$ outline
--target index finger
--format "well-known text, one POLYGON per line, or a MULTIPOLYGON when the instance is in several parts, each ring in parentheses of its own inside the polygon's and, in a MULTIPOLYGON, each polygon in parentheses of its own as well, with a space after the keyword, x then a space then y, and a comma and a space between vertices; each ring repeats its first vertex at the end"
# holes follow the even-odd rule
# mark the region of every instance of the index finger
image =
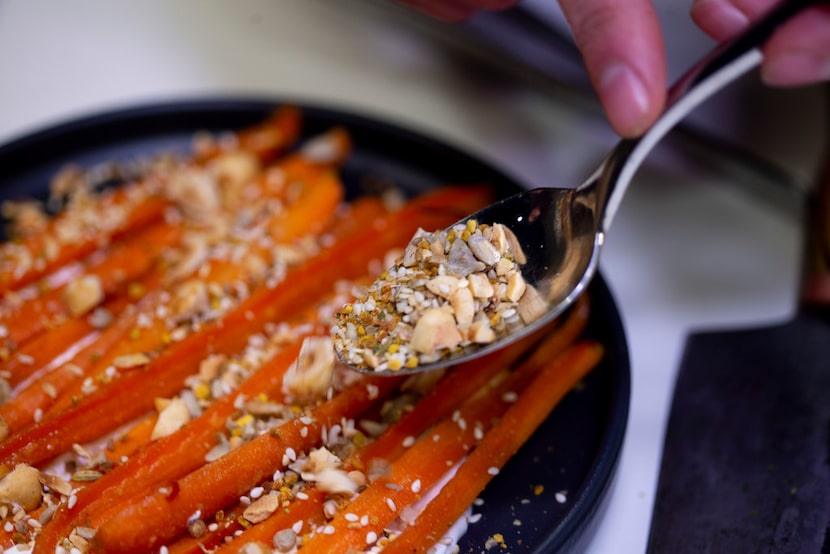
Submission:
POLYGON ((612 126, 620 135, 628 137, 640 136, 654 122, 663 109, 666 95, 666 66, 663 42, 659 21, 653 6, 649 0, 560 0, 560 4, 582 55, 591 80, 612 126))

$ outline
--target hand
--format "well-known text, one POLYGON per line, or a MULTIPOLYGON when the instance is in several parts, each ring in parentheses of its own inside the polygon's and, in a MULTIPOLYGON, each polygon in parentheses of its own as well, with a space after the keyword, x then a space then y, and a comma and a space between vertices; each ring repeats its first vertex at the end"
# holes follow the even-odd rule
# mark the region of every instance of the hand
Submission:
MULTIPOLYGON (((616 132, 625 137, 639 136, 651 125, 663 109, 666 93, 666 65, 661 28, 651 0, 558 0, 584 59, 589 76, 612 126, 616 132)), ((806 9, 778 29, 763 48, 762 78, 768 85, 799 86, 830 79, 830 4, 824 3, 806 9)), ((743 30, 775 4, 778 0, 692 0, 691 17, 702 30, 718 41, 726 40, 743 30)), ((519 0, 399 0, 445 21, 462 21, 480 10, 497 10, 512 6, 519 0)))

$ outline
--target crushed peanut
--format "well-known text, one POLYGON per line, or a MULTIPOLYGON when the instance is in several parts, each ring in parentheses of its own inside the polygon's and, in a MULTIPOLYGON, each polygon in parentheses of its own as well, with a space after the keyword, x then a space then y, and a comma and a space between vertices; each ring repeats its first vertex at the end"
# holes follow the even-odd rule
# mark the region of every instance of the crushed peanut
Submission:
POLYGON ((340 309, 332 334, 335 349, 342 360, 354 367, 384 371, 412 370, 422 364, 435 362, 480 345, 486 345, 538 319, 547 307, 545 300, 523 277, 520 265, 527 260, 517 239, 510 229, 501 224, 485 225, 469 220, 448 230, 430 233, 419 230, 394 265, 369 287, 355 291, 355 300, 340 309))

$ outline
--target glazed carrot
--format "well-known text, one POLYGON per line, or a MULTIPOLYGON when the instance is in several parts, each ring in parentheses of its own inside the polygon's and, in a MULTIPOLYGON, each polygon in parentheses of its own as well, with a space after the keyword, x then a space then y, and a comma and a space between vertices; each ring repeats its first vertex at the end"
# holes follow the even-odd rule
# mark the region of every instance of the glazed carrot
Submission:
POLYGON ((450 414, 458 406, 458 399, 470 397, 479 390, 499 371, 509 367, 534 344, 539 342, 539 337, 544 336, 545 345, 542 356, 556 356, 581 335, 587 325, 588 315, 587 300, 581 299, 552 330, 549 326, 508 348, 502 349, 480 360, 474 360, 457 366, 420 401, 398 421, 392 425, 376 440, 357 452, 347 462, 360 468, 373 459, 396 460, 406 449, 405 444, 408 438, 418 437, 431 425, 450 414))
MULTIPOLYGON (((136 235, 114 243, 103 254, 101 260, 86 266, 84 273, 84 278, 88 277, 97 280, 104 298, 126 292, 127 285, 150 270, 157 262, 162 249, 171 246, 178 240, 182 233, 181 227, 164 224, 156 224, 136 235)), ((64 297, 67 285, 43 293, 36 298, 30 300, 0 317, 0 324, 7 329, 7 340, 17 345, 22 345, 33 337, 47 330, 56 321, 74 317, 64 297)))
POLYGON ((377 220, 388 214, 388 210, 381 199, 376 196, 360 197, 342 206, 343 209, 339 210, 329 232, 336 235, 345 236, 351 235, 374 225, 377 220))
MULTIPOLYGON (((298 522, 303 522, 298 534, 307 533, 313 528, 324 524, 326 520, 323 510, 323 504, 326 499, 326 495, 314 489, 306 490, 308 498, 292 500, 290 504, 284 509, 276 512, 263 521, 244 530, 232 540, 218 547, 213 554, 230 554, 238 552, 240 545, 244 543, 259 542, 266 544, 273 544, 273 538, 276 533, 292 528, 298 522)), ((169 549, 170 554, 201 554, 201 550, 197 551, 190 547, 191 541, 178 541, 184 543, 179 547, 175 542, 169 549)), ((231 533, 224 533, 223 536, 231 536, 231 533)), ((209 548, 208 543, 202 545, 209 548)))
MULTIPOLYGON (((87 345, 98 336, 100 331, 91 324, 87 318, 71 319, 30 341, 18 350, 3 364, 2 368, 8 376, 8 382, 14 388, 25 388, 30 380, 39 376, 44 372, 54 368, 71 356, 73 351, 87 345)), ((121 310, 110 309, 108 304, 104 306, 112 313, 116 313, 121 310)), ((120 299, 116 302, 122 305, 126 304, 126 299, 120 299)))
POLYGON ((141 418, 130 428, 109 441, 107 447, 104 451, 106 458, 113 463, 122 463, 150 442, 153 430, 158 420, 158 415, 155 413, 150 413, 141 418))
POLYGON ((94 540, 95 550, 102 552, 147 552, 175 537, 185 529, 189 517, 198 510, 203 514, 211 514, 232 503, 240 496, 274 473, 275 468, 283 467, 284 459, 291 456, 290 452, 303 452, 319 443, 322 428, 346 418, 356 417, 399 384, 401 378, 375 378, 356 383, 330 400, 313 409, 308 418, 294 418, 276 428, 273 432, 264 434, 178 480, 162 491, 155 491, 136 502, 120 507, 118 511, 110 514, 97 531, 94 540))
MULTIPOLYGON (((76 495, 76 500, 71 510, 62 505, 43 529, 35 547, 35 552, 53 552, 58 540, 69 533, 72 526, 102 521, 106 513, 125 501, 156 485, 176 479, 205 464, 205 456, 216 444, 215 433, 224 428, 227 420, 235 411, 235 402, 240 395, 250 397, 263 393, 278 396, 282 377, 299 352, 300 341, 279 353, 267 362, 236 390, 218 400, 200 416, 172 434, 148 444, 123 463, 90 484, 76 495)), ((146 427, 154 418, 148 417, 140 423, 139 436, 136 440, 150 437, 146 427)), ((114 439, 114 450, 118 450, 118 439, 114 439)))
POLYGON ((24 287, 70 263, 83 259, 109 240, 115 240, 162 218, 165 209, 170 205, 169 201, 152 195, 141 198, 132 188, 124 187, 103 196, 96 202, 97 217, 88 214, 84 220, 96 220, 108 222, 95 229, 87 229, 78 236, 71 239, 59 239, 62 233, 59 229, 78 226, 73 221, 78 215, 70 211, 56 216, 45 233, 27 237, 20 242, 4 243, 0 248, 0 295, 24 287), (115 223, 103 215, 107 213, 123 213, 123 217, 115 223))
POLYGON ((303 191, 292 203, 289 209, 280 217, 276 217, 269 222, 270 233, 273 240, 278 243, 286 243, 307 235, 317 235, 328 225, 344 195, 344 188, 338 176, 332 171, 326 171, 307 182, 302 183, 303 191), (314 213, 314 218, 308 215, 314 213))
POLYGON ((76 405, 54 417, 34 425, 23 432, 9 437, 0 447, 0 461, 11 464, 25 462, 36 465, 48 460, 77 443, 84 443, 104 434, 150 410, 154 398, 170 396, 180 389, 185 378, 194 371, 198 361, 211 352, 235 352, 243 347, 251 333, 262 328, 269 321, 277 321, 301 309, 310 299, 319 297, 332 289, 334 283, 341 279, 355 279, 365 274, 368 263, 376 254, 405 245, 417 228, 443 228, 487 201, 488 194, 482 189, 462 187, 437 191, 413 201, 407 207, 385 218, 373 228, 344 240, 293 270, 287 279, 274 287, 259 290, 226 315, 220 322, 206 325, 204 330, 173 344, 144 368, 125 375, 110 385, 80 399, 76 405))
MULTIPOLYGON (((146 194, 135 194, 148 187, 144 183, 139 183, 118 188, 95 199, 94 209, 99 217, 85 216, 83 221, 101 223, 95 227, 82 229, 80 234, 74 230, 77 226, 77 214, 71 209, 51 219, 46 233, 24 237, 20 242, 10 242, 0 246, 0 295, 30 284, 69 263, 83 258, 92 253, 107 241, 116 239, 161 219, 170 202, 163 198, 146 194), (71 240, 62 238, 67 228, 73 228, 71 240), (108 215, 122 212, 122 217, 115 219, 108 215)), ((289 146, 298 137, 302 116, 297 108, 285 107, 276 110, 264 121, 235 133, 236 141, 228 141, 234 146, 229 150, 242 150, 252 153, 263 161, 269 160, 289 146)), ((217 144, 201 152, 194 153, 194 160, 202 164, 228 150, 217 144)))
POLYGON ((466 402, 464 397, 459 397, 457 404, 461 406, 449 418, 445 418, 411 445, 401 457, 391 464, 389 474, 376 479, 327 524, 330 532, 317 534, 309 541, 303 543, 303 549, 310 553, 347 552, 367 545, 369 533, 374 533, 375 538, 382 536, 384 527, 401 514, 400 510, 417 500, 421 492, 432 486, 480 440, 480 435, 486 432, 494 418, 498 418, 508 407, 510 400, 506 393, 521 390, 548 360, 558 346, 555 341, 545 341, 540 344, 528 359, 523 362, 512 372, 503 372, 491 380, 466 402), (352 519, 356 516, 368 516, 367 525, 354 526, 352 519))
MULTIPOLYGON (((320 232, 334 216, 343 196, 343 187, 336 175, 329 171, 321 172, 317 170, 313 181, 302 184, 302 190, 288 209, 271 218, 272 233, 278 242, 287 242, 320 232)), ((85 376, 101 374, 119 357, 136 353, 162 352, 169 344, 169 328, 165 318, 149 317, 141 328, 128 323, 129 328, 121 331, 121 339, 112 347, 99 354, 96 362, 85 376)), ((247 265, 232 259, 212 259, 199 271, 204 273, 204 281, 210 283, 230 284, 239 281, 253 283, 257 265, 247 265)), ((80 397, 84 379, 75 379, 75 386, 53 404, 47 415, 51 416, 69 407, 80 397)), ((273 246, 272 242, 252 241, 248 253, 249 257, 268 257, 273 246)))
POLYGON ((130 333, 148 301, 145 297, 134 309, 124 313, 106 328, 95 332, 95 340, 84 345, 68 359, 62 363, 43 372, 26 383, 26 387, 15 391, 14 398, 0 406, 0 425, 10 436, 38 419, 47 419, 66 406, 71 406, 80 396, 83 383, 94 371, 103 355, 130 333))
POLYGON ((217 141, 213 140, 206 144, 197 145, 194 154, 195 160, 201 163, 211 160, 224 153, 240 150, 248 152, 255 155, 264 161, 268 161, 292 144, 299 134, 302 122, 300 110, 291 106, 285 106, 276 109, 264 120, 231 134, 232 140, 217 141))
POLYGON ((414 522, 384 548, 383 552, 397 554, 427 552, 462 515, 493 477, 493 468, 501 469, 508 460, 524 444, 560 401, 602 358, 603 347, 597 343, 583 342, 574 346, 547 366, 520 395, 518 401, 509 408, 499 422, 487 433, 482 441, 460 466, 453 477, 442 489, 441 494, 430 503, 414 522))

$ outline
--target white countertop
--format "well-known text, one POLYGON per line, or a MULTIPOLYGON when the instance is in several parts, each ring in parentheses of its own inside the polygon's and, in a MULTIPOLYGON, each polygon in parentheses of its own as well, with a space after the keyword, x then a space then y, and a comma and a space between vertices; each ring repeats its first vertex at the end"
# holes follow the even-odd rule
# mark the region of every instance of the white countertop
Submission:
MULTIPOLYGON (((408 125, 484 156, 528 184, 579 183, 615 140, 595 112, 572 107, 567 99, 468 63, 405 21, 413 14, 359 2, 264 0, 233 2, 185 0, 117 3, 95 0, 60 2, 6 0, 0 3, 0 143, 65 118, 141 103, 219 94, 277 95, 311 100, 353 109, 408 125)), ((698 328, 753 326, 780 320, 792 313, 797 289, 801 232, 795 209, 762 199, 736 183, 762 177, 682 147, 659 148, 636 177, 617 216, 600 265, 617 300, 630 342, 633 388, 627 436, 609 506, 590 545, 589 552, 643 552, 646 543, 673 380, 687 332, 698 328)), ((766 117, 773 135, 753 137, 765 144, 787 144, 783 166, 808 177, 815 165, 822 118, 815 116, 817 94, 782 94, 780 111, 734 115, 729 124, 766 117)))

